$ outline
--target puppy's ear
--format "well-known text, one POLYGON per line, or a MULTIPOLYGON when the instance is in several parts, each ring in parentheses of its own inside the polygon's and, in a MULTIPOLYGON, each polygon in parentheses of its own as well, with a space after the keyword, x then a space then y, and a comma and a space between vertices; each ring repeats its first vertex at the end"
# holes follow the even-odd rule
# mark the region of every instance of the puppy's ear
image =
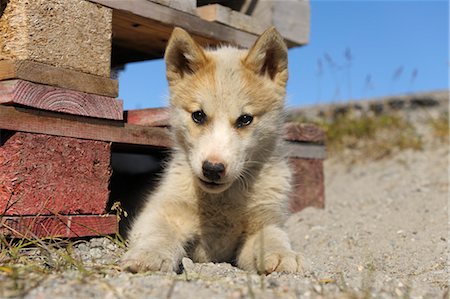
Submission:
POLYGON ((282 37, 274 27, 271 27, 264 32, 256 41, 255 43, 249 51, 244 61, 245 65, 259 75, 268 77, 275 82, 285 85, 288 77, 287 70, 288 61, 287 48, 282 37))
POLYGON ((182 78, 188 74, 193 74, 207 62, 207 59, 203 50, 192 38, 186 31, 178 27, 176 27, 173 31, 167 45, 165 53, 166 71, 167 78, 170 84, 182 78))

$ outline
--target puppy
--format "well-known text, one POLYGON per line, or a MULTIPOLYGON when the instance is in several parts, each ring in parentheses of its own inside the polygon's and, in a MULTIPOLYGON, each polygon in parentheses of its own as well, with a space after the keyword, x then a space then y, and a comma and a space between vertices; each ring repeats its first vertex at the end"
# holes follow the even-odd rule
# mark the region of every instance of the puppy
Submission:
POLYGON ((171 132, 175 144, 172 156, 159 186, 148 198, 144 208, 132 226, 130 233, 129 248, 122 261, 124 269, 132 272, 155 271, 177 271, 183 257, 189 257, 196 262, 230 262, 245 270, 256 271, 260 273, 283 272, 297 272, 301 270, 299 255, 292 250, 288 236, 281 228, 288 213, 287 203, 291 187, 291 172, 283 152, 281 135, 283 124, 285 89, 288 77, 287 62, 287 49, 282 38, 274 28, 267 29, 249 50, 226 46, 214 50, 201 48, 183 29, 175 28, 168 43, 165 55, 166 67, 170 93, 170 110, 171 132))

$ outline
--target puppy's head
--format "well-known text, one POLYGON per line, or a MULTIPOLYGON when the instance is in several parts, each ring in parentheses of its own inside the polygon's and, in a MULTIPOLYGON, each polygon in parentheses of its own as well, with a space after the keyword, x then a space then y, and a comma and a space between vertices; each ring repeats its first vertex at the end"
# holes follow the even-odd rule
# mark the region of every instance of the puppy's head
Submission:
POLYGON ((287 49, 282 38, 274 28, 267 29, 249 50, 242 50, 231 47, 224 47, 214 50, 205 50, 193 40, 189 34, 182 29, 176 27, 169 41, 165 55, 167 76, 171 97, 170 101, 172 129, 178 149, 184 152, 200 187, 205 191, 211 193, 223 192, 237 180, 243 182, 252 174, 251 169, 261 166, 273 153, 283 121, 283 109, 286 83, 288 78, 287 65, 287 49))

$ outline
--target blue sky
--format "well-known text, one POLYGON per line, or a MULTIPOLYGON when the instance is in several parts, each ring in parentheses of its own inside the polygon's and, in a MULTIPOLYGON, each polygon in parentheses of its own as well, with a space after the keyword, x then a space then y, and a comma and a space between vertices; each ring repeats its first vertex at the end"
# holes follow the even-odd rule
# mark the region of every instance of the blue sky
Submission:
MULTIPOLYGON (((439 89, 448 89, 450 64, 449 53, 449 3, 444 1, 319 1, 311 0, 311 22, 310 41, 308 45, 289 50, 289 64, 290 76, 287 93, 287 103, 289 107, 311 105, 321 103, 337 102, 381 96, 439 89)), ((134 109, 165 106, 168 98, 167 84, 165 80, 165 67, 162 60, 128 64, 119 77, 119 98, 124 99, 124 109, 134 109)))

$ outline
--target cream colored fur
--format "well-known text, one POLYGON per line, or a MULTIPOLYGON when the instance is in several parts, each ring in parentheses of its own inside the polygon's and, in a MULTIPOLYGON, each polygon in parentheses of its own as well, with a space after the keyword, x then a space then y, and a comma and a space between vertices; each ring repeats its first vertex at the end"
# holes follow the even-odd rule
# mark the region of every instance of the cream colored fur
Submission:
POLYGON ((250 50, 241 50, 231 47, 223 47, 216 50, 204 50, 182 29, 176 28, 169 41, 165 56, 170 93, 171 119, 173 138, 176 144, 173 155, 158 189, 150 195, 143 210, 134 223, 130 232, 129 249, 122 261, 124 269, 134 272, 151 271, 176 271, 182 258, 187 256, 198 262, 232 262, 242 269, 268 273, 275 271, 296 272, 301 270, 299 255, 292 250, 287 234, 281 228, 287 214, 287 204, 290 191, 291 174, 286 159, 282 154, 282 141, 280 137, 283 123, 283 111, 287 73, 287 48, 275 28, 267 29, 250 50), (203 161, 222 164, 226 168, 213 186, 202 170, 203 161), (206 116, 204 123, 195 123, 192 114, 197 111, 203 111, 206 116), (237 120, 243 115, 251 115, 253 119, 250 124, 240 127, 237 120))

